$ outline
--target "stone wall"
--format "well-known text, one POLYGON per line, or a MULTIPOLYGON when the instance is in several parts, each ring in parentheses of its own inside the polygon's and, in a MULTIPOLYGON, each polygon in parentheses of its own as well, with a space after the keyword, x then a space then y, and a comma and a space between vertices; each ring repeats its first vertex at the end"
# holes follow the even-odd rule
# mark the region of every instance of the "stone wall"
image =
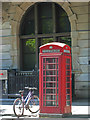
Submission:
MULTIPOLYGON (((88 15, 90 14, 88 10, 89 4, 85 2, 83 3, 82 1, 81 3, 77 2, 68 3, 64 2, 60 2, 62 3, 59 3, 62 7, 67 13, 68 14, 71 25, 71 30, 72 48, 72 57, 73 71, 75 74, 75 94, 77 98, 87 98, 88 96, 88 85, 90 84, 88 80, 88 60, 90 57, 88 57, 88 51, 90 48, 88 48, 88 15)), ((3 3, 2 16, 2 20, 3 24, 2 25, 2 42, 0 42, 0 50, 2 47, 2 59, 1 56, 1 52, 0 55, 0 60, 2 60, 2 68, 5 69, 19 69, 20 67, 20 55, 19 32, 19 28, 22 16, 24 15, 26 10, 32 5, 35 3, 31 2, 27 2, 25 3, 19 2, 15 2, 9 3, 3 3)))
POLYGON ((75 94, 77 98, 86 98, 90 97, 90 94, 89 96, 90 90, 89 92, 88 88, 90 85, 90 80, 88 78, 89 74, 88 73, 88 59, 89 59, 88 55, 88 51, 90 48, 88 46, 88 39, 89 41, 88 34, 88 17, 89 13, 88 8, 89 7, 88 3, 72 3, 72 9, 77 16, 76 25, 76 30, 73 30, 72 33, 73 34, 75 35, 73 35, 72 36, 72 51, 73 55, 72 53, 73 59, 73 67, 75 75, 75 94), (76 33, 74 34, 74 31, 76 33))

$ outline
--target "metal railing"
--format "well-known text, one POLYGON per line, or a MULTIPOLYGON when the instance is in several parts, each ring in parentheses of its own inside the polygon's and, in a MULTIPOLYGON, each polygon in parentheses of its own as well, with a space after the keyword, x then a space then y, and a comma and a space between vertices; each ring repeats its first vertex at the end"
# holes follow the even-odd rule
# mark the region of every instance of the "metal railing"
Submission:
MULTIPOLYGON (((33 87, 33 86, 38 88, 38 82, 39 84, 38 80, 39 82, 38 77, 38 72, 35 71, 31 72, 23 71, 19 71, 21 72, 17 72, 13 75, 10 75, 9 73, 8 82, 8 95, 10 96, 18 94, 18 91, 24 89, 24 87, 28 86, 33 87)), ((36 94, 40 93, 39 92, 39 90, 38 90, 36 94)))

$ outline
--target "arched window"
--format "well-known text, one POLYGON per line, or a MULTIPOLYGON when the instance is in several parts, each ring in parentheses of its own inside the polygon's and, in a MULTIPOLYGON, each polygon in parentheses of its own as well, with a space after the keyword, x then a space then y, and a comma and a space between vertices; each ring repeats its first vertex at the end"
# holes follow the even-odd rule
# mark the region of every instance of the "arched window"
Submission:
POLYGON ((68 17, 66 13, 61 7, 61 6, 55 3, 49 2, 40 2, 35 4, 28 9, 23 17, 21 22, 20 29, 21 52, 21 70, 30 71, 35 70, 35 68, 38 69, 39 59, 38 60, 39 52, 39 46, 44 45, 42 44, 48 43, 54 41, 63 42, 67 44, 71 45, 70 32, 71 31, 70 24, 68 17))

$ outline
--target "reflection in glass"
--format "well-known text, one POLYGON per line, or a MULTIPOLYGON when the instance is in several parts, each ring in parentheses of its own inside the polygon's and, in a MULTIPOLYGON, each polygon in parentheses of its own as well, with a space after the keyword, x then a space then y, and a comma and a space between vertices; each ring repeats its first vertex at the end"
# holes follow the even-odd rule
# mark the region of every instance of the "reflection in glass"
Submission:
POLYGON ((56 58, 46 58, 46 63, 58 63, 58 59, 56 58))
POLYGON ((46 71, 46 75, 56 75, 56 71, 54 70, 52 71, 46 71))
POLYGON ((54 94, 56 93, 56 89, 46 89, 46 93, 50 93, 49 94, 51 93, 54 94))
POLYGON ((46 106, 56 106, 56 101, 46 101, 46 106))
POLYGON ((70 69, 70 65, 66 65, 66 69, 69 70, 70 69))
POLYGON ((66 71, 66 75, 70 76, 70 71, 66 71))
POLYGON ((46 87, 56 87, 56 83, 46 83, 46 87))
POLYGON ((70 101, 66 101, 66 105, 69 106, 70 106, 70 101))
POLYGON ((70 82, 70 77, 66 77, 66 81, 69 82, 70 82))
POLYGON ((56 96, 54 95, 46 95, 46 100, 56 100, 56 96))
POLYGON ((70 59, 66 59, 66 63, 70 64, 70 59))
POLYGON ((70 95, 66 95, 66 100, 70 100, 70 95))
POLYGON ((70 89, 66 89, 66 94, 70 94, 70 89))
POLYGON ((66 83, 66 88, 70 88, 70 83, 66 83))

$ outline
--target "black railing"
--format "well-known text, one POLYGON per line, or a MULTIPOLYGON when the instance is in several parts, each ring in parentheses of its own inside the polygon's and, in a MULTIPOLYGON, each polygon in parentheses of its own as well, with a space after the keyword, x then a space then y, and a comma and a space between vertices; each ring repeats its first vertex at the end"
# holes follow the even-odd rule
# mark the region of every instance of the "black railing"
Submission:
POLYGON ((37 87, 38 89, 36 93, 37 94, 39 93, 39 89, 38 85, 39 87, 38 82, 39 84, 38 76, 38 72, 35 71, 31 72, 26 72, 22 71, 20 72, 16 72, 13 74, 9 73, 8 82, 8 95, 13 95, 18 94, 18 91, 23 89, 28 86, 33 87, 37 87))

